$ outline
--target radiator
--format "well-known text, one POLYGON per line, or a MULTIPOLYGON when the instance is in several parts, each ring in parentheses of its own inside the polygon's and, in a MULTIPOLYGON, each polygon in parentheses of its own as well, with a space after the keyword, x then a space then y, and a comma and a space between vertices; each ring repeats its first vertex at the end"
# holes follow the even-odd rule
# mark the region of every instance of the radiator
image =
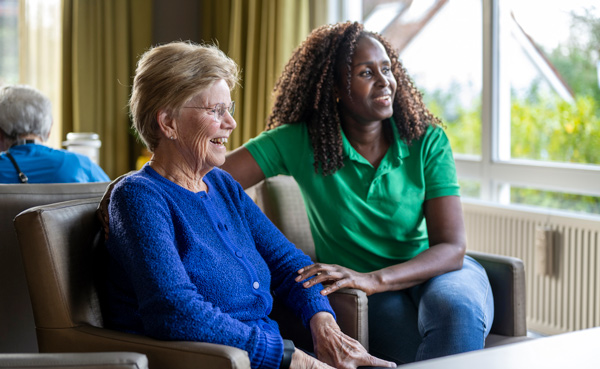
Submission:
POLYGON ((571 215, 554 211, 543 211, 521 207, 491 205, 463 199, 463 207, 468 244, 468 249, 473 250, 517 257, 524 261, 526 276, 527 329, 549 335, 600 326, 600 217, 571 215))

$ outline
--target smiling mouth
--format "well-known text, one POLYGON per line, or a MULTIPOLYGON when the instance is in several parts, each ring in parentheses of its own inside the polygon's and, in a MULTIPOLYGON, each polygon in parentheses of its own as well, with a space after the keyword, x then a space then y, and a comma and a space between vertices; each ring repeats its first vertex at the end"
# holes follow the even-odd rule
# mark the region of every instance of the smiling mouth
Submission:
POLYGON ((224 137, 220 138, 211 139, 210 142, 216 145, 220 145, 222 146, 228 142, 228 139, 224 137))
POLYGON ((391 100, 391 96, 389 95, 383 95, 385 96, 381 96, 374 99, 376 101, 389 101, 391 100))

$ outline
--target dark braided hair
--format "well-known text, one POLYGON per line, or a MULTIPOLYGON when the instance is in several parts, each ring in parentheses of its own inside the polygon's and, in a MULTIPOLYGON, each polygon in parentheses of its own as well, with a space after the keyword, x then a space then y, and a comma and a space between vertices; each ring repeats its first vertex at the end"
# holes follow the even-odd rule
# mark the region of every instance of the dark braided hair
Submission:
MULTIPOLYGON (((383 45, 391 61, 393 74, 398 85, 393 104, 393 117, 401 138, 407 143, 420 138, 430 124, 441 125, 441 121, 430 112, 423 103, 421 94, 416 88, 400 62, 398 55, 387 41, 379 34, 365 31, 362 24, 347 22, 317 27, 293 53, 274 88, 275 104, 267 122, 267 130, 286 124, 306 122, 314 154, 314 167, 316 172, 322 171, 324 175, 332 174, 343 167, 343 158, 340 116, 334 90, 337 84, 336 70, 342 65, 347 65, 347 93, 350 95, 351 63, 358 41, 363 37, 372 37, 383 45)), ((393 141, 393 132, 388 129, 389 141, 393 141)))

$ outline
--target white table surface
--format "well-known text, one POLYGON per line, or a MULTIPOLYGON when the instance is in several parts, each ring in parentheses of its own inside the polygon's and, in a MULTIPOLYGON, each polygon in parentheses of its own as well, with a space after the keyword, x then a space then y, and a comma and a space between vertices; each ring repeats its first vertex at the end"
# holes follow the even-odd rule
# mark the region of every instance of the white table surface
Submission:
POLYGON ((398 368, 405 369, 474 369, 478 368, 489 369, 581 369, 600 369, 600 327, 530 340, 481 350, 403 365, 398 368))

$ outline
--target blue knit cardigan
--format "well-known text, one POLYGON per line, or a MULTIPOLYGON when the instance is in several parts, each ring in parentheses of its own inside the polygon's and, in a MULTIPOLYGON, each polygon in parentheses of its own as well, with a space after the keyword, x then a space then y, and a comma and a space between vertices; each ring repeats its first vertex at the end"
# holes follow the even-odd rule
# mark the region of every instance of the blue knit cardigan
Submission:
POLYGON ((283 342, 277 323, 269 318, 273 301, 271 292, 286 302, 307 326, 311 317, 319 311, 333 312, 327 298, 320 295, 321 285, 306 289, 293 280, 298 269, 311 264, 311 260, 286 239, 228 174, 216 167, 203 178, 209 190, 193 193, 166 179, 147 165, 118 183, 113 190, 109 206, 110 234, 107 244, 109 259, 104 312, 105 324, 111 328, 145 335, 164 340, 183 340, 209 342, 237 347, 248 352, 252 368, 278 368, 283 354, 283 342))

